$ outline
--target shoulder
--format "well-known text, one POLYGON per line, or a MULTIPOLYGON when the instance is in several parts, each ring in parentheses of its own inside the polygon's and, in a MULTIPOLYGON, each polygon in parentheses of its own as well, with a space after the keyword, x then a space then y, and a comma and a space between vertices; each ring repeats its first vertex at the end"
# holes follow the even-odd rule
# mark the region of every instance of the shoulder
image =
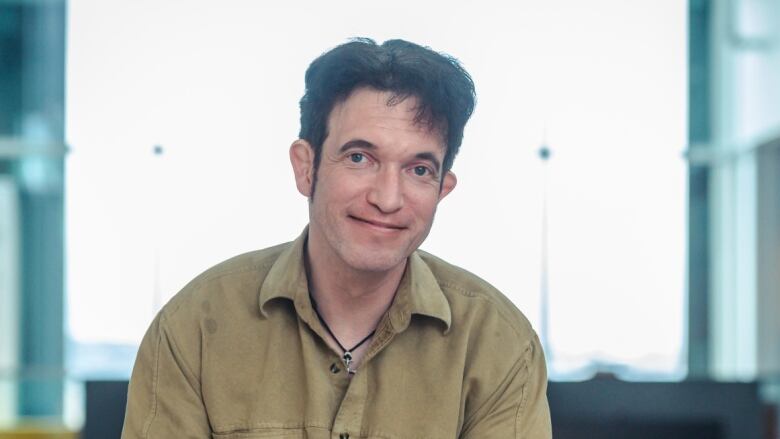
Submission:
POLYGON ((217 264, 198 275, 180 290, 163 308, 161 312, 161 318, 168 321, 187 320, 196 315, 215 312, 229 312, 232 307, 239 306, 243 307, 249 304, 257 304, 259 290, 268 272, 281 253, 292 244, 285 243, 271 247, 242 254, 231 258, 217 264))
POLYGON ((434 275, 442 291, 450 304, 454 326, 463 326, 486 329, 485 325, 494 326, 497 330, 508 331, 523 341, 530 341, 535 337, 535 333, 528 319, 506 296, 487 281, 468 271, 422 250, 417 252, 434 275))
POLYGON ((491 416, 502 411, 510 425, 515 420, 515 414, 530 401, 543 400, 546 387, 546 367, 540 341, 528 319, 508 298, 492 285, 478 276, 428 253, 418 252, 421 257, 435 277, 451 308, 452 320, 447 340, 449 358, 462 358, 462 392, 465 409, 463 431, 468 433, 462 437, 495 437, 498 433, 489 429, 491 416))
POLYGON ((206 347, 204 335, 214 335, 218 330, 221 336, 239 336, 243 330, 259 319, 259 291, 270 268, 280 255, 290 244, 287 243, 233 257, 210 268, 196 277, 185 286, 164 305, 153 325, 157 334, 163 338, 186 369, 195 377, 200 376, 201 358, 206 347))

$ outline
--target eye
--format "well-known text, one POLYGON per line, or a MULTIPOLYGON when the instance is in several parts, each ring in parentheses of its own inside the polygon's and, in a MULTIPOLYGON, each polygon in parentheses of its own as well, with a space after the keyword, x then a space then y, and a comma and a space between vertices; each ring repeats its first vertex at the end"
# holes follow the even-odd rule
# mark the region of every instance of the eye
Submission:
POLYGON ((365 157, 362 153, 353 153, 349 155, 351 162, 356 163, 360 163, 364 161, 365 157))
POLYGON ((429 174, 430 174, 430 172, 428 168, 424 166, 415 166, 413 169, 414 174, 418 176, 425 176, 429 174))

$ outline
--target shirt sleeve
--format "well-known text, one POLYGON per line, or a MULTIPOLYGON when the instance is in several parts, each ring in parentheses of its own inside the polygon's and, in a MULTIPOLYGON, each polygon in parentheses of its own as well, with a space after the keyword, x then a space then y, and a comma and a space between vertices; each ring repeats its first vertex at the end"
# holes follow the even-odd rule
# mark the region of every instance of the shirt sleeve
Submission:
POLYGON ((469 424, 459 439, 496 438, 537 439, 552 439, 552 432, 549 408, 546 394, 547 384, 547 375, 544 357, 539 340, 535 335, 521 357, 487 403, 480 410, 478 415, 469 424))
POLYGON ((127 406, 121 439, 168 439, 172 438, 193 439, 206 439, 212 436, 205 408, 201 397, 199 380, 185 362, 170 330, 166 327, 164 314, 160 312, 146 333, 139 349, 129 385, 127 406))

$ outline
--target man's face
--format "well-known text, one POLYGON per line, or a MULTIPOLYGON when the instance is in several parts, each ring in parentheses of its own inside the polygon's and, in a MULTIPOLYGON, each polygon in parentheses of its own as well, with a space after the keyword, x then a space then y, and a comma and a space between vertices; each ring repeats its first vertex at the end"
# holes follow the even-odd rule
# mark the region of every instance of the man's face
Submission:
MULTIPOLYGON (((322 147, 321 160, 317 172, 316 195, 310 201, 309 251, 356 270, 378 272, 397 268, 424 241, 430 230, 438 202, 454 188, 456 181, 453 173, 443 174, 441 167, 445 152, 443 138, 439 130, 414 122, 416 99, 411 97, 391 106, 386 105, 392 94, 367 88, 355 90, 344 102, 336 105, 329 116, 327 137, 322 147)), ((311 196, 311 166, 305 163, 313 161, 313 153, 306 141, 296 141, 290 150, 299 190, 306 196, 311 196)))

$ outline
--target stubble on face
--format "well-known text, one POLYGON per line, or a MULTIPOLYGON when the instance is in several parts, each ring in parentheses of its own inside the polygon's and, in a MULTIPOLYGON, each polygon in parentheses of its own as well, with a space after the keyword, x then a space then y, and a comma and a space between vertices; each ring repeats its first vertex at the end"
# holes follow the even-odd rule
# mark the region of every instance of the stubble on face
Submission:
POLYGON ((329 120, 329 135, 322 147, 321 160, 316 171, 310 196, 310 244, 317 255, 346 268, 358 271, 381 272, 403 268, 407 257, 424 241, 430 231, 438 201, 443 195, 441 178, 420 177, 413 173, 416 167, 435 167, 430 161, 419 157, 433 157, 434 162, 441 163, 445 151, 440 133, 415 120, 415 98, 389 103, 392 94, 368 89, 358 89, 342 103, 334 107, 329 120), (343 149, 356 138, 369 146, 343 149), (313 196, 315 182, 317 187, 317 196, 313 196), (358 156, 362 163, 354 163, 358 156))

